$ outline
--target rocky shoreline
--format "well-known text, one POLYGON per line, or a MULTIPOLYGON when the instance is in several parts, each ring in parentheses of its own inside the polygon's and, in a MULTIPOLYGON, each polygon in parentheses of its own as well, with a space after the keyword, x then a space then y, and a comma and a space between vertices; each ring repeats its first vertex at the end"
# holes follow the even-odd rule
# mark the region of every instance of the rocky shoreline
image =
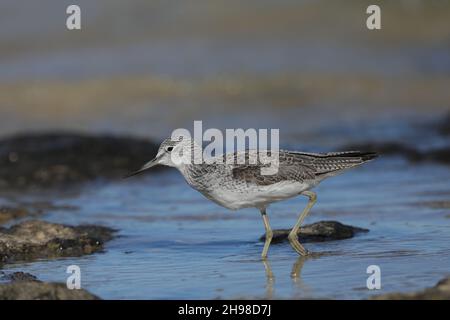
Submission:
MULTIPOLYGON (((116 230, 105 227, 90 225, 70 226, 34 220, 30 220, 13 225, 9 228, 0 228, 0 270, 5 263, 31 261, 44 258, 48 259, 62 257, 72 257, 101 252, 104 247, 104 243, 112 239, 116 230)), ((81 300, 100 299, 85 290, 69 290, 64 283, 48 283, 39 281, 36 276, 26 273, 18 272, 7 274, 0 272, 0 280, 7 283, 0 283, 0 300, 37 299, 66 300, 70 299, 81 300)))
POLYGON ((101 252, 104 248, 104 244, 115 236, 116 230, 102 226, 90 225, 71 226, 30 219, 37 219, 51 209, 71 210, 75 208, 57 206, 48 202, 29 202, 20 200, 22 195, 29 192, 45 190, 56 192, 62 189, 72 188, 97 179, 120 179, 152 158, 158 150, 159 146, 145 139, 110 136, 100 136, 74 133, 57 132, 53 133, 23 134, 0 139, 0 190, 5 196, 5 203, 0 203, 0 225, 16 221, 27 220, 15 224, 8 228, 0 227, 0 300, 33 299, 50 299, 54 300, 79 299, 100 299, 85 290, 68 290, 65 283, 49 283, 43 282, 33 275, 20 272, 5 274, 1 270, 4 263, 32 261, 39 259, 49 259, 63 257, 74 257, 101 252))
POLYGON ((158 149, 158 145, 146 139, 124 137, 88 135, 71 133, 58 132, 54 133, 26 134, 0 139, 0 190, 8 190, 39 189, 53 187, 66 187, 101 178, 108 179, 115 179, 122 178, 133 170, 138 168, 155 156, 158 149))
POLYGON ((78 256, 86 254, 91 254, 102 250, 105 242, 111 240, 113 237, 115 230, 105 227, 91 225, 71 226, 64 225, 34 220, 30 220, 15 225, 9 228, 0 228, 0 263, 9 263, 19 261, 29 261, 42 258, 50 258, 70 256, 78 256))
MULTIPOLYGON (((21 194, 36 190, 55 191, 62 187, 68 188, 99 179, 111 180, 120 179, 152 158, 158 150, 158 145, 146 139, 123 137, 87 135, 61 132, 57 133, 18 135, 0 140, 0 191, 5 193, 21 194)), ((73 257, 101 252, 106 242, 114 238, 116 230, 106 227, 91 225, 71 226, 30 219, 37 219, 55 206, 50 202, 14 202, 0 205, 0 300, 1 299, 100 299, 84 290, 68 290, 64 284, 42 282, 33 275, 23 273, 5 274, 1 272, 2 265, 6 263, 30 261, 63 257, 73 257), (12 222, 17 223, 5 229, 1 225, 12 222)), ((385 155, 394 155, 401 156, 413 162, 431 161, 450 165, 450 148, 444 147, 425 152, 397 142, 369 143, 347 146, 343 149, 356 149, 375 150, 385 155)), ((336 221, 321 221, 301 227, 298 235, 300 242, 317 242, 347 239, 370 230, 342 224, 336 221)), ((374 297, 374 299, 449 299, 449 278, 438 283, 435 287, 420 292, 407 294, 393 293, 374 297)), ((281 243, 287 240, 289 229, 274 230, 273 243, 281 243)), ((439 133, 448 135, 450 119, 439 128, 439 133)), ((265 237, 263 234, 259 240, 264 241, 265 237)))

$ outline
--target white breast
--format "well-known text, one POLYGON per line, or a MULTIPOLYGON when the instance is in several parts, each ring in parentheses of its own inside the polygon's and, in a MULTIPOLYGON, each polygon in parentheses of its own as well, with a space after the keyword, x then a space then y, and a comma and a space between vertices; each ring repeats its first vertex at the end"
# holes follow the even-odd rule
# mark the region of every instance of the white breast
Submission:
POLYGON ((250 188, 244 191, 235 191, 225 188, 217 188, 211 193, 205 195, 206 197, 227 208, 234 210, 247 207, 264 207, 273 202, 274 202, 290 198, 296 196, 300 193, 312 187, 311 185, 293 181, 283 181, 269 186, 259 186, 254 188, 250 188))

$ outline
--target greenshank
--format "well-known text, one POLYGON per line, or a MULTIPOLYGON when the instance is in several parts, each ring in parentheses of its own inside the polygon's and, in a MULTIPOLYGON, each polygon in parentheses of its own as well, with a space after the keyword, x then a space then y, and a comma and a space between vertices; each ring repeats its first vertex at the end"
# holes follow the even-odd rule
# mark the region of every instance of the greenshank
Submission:
POLYGON ((277 171, 273 174, 262 174, 261 167, 267 165, 259 161, 254 164, 248 162, 252 155, 258 155, 267 152, 259 150, 255 153, 250 150, 228 153, 216 157, 215 161, 197 163, 193 161, 174 161, 173 154, 193 154, 197 151, 201 151, 201 147, 191 139, 179 137, 180 138, 170 138, 163 141, 154 159, 147 163, 139 170, 129 175, 132 176, 145 171, 156 165, 162 165, 174 167, 182 174, 189 185, 207 198, 224 207, 233 210, 249 207, 259 208, 264 224, 266 237, 261 256, 265 260, 273 236, 266 210, 271 203, 302 195, 309 199, 308 203, 298 218, 288 237, 290 244, 297 253, 304 256, 309 252, 298 242, 298 232, 304 220, 317 199, 316 193, 310 190, 326 178, 336 175, 346 170, 360 165, 377 157, 377 153, 371 152, 350 151, 326 153, 311 153, 283 150, 278 151, 278 158, 277 171), (246 161, 242 165, 236 160, 242 155, 246 161))

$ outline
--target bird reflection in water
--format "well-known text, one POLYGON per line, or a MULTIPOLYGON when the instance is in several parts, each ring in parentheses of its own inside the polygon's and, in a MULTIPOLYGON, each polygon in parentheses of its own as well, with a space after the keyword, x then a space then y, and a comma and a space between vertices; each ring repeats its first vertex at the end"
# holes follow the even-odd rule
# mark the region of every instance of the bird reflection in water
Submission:
MULTIPOLYGON (((310 258, 307 256, 299 256, 295 261, 292 267, 290 275, 293 283, 297 287, 301 289, 305 288, 303 282, 301 278, 301 272, 306 260, 310 258)), ((265 299, 274 299, 274 291, 275 277, 268 259, 261 259, 265 269, 266 279, 266 288, 265 299)))

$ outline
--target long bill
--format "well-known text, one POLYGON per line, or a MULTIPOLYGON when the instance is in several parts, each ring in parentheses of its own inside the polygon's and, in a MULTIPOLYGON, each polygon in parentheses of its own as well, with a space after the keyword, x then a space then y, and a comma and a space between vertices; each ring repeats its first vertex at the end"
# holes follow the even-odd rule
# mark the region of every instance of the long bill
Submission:
POLYGON ((159 157, 156 157, 147 163, 140 169, 124 177, 125 180, 125 178, 129 178, 131 177, 139 174, 153 167, 158 164, 159 157))

